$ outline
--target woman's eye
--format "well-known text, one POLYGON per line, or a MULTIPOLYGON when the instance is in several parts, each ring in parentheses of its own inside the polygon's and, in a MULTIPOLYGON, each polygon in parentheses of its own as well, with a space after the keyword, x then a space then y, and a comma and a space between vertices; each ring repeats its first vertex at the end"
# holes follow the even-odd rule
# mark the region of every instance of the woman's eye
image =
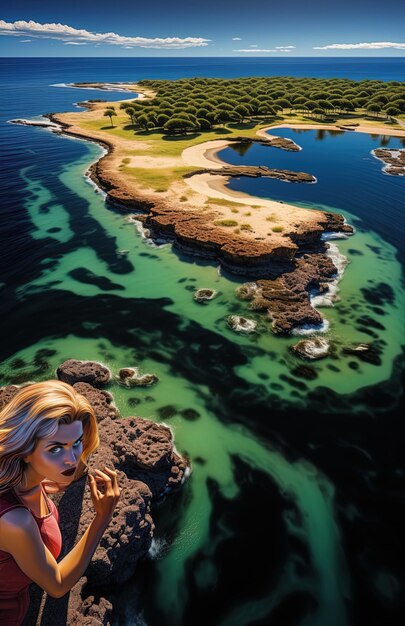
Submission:
POLYGON ((82 445, 82 439, 81 439, 77 441, 73 444, 74 449, 75 448, 76 448, 82 445))
POLYGON ((51 448, 49 451, 51 452, 49 453, 55 454, 59 452, 62 448, 58 446, 58 447, 51 448))

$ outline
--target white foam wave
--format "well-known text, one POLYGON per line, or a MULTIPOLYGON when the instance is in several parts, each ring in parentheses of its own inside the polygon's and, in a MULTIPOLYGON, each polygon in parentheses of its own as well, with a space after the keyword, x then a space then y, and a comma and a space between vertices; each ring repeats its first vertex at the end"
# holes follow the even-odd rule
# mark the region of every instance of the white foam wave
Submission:
POLYGON ((312 306, 315 308, 322 307, 333 306, 335 301, 338 299, 338 293, 339 289, 338 284, 342 278, 346 267, 348 263, 347 257, 341 253, 337 245, 332 243, 328 244, 327 256, 329 256, 337 270, 336 277, 328 285, 328 290, 324 293, 310 296, 312 306))
POLYGON ((153 538, 151 545, 148 552, 148 557, 152 560, 156 560, 162 557, 167 551, 169 545, 168 541, 164 538, 153 538))
POLYGON ((150 233, 149 229, 145 228, 142 222, 138 219, 137 219, 136 215, 132 214, 127 217, 127 222, 135 225, 136 229, 141 236, 145 243, 151 247, 156 248, 161 248, 169 245, 168 241, 163 243, 158 244, 150 237, 150 233))
POLYGON ((328 321, 324 319, 322 323, 318 325, 305 324, 301 326, 297 327, 293 329, 291 334, 301 336, 313 335, 317 333, 326 333, 329 329, 330 325, 328 321))
POLYGON ((72 83, 55 83, 48 86, 55 87, 70 88, 75 89, 107 91, 115 91, 119 92, 132 93, 136 96, 137 94, 126 88, 122 85, 127 85, 124 83, 116 83, 118 84, 110 83, 99 83, 103 86, 84 86, 76 85, 72 83))

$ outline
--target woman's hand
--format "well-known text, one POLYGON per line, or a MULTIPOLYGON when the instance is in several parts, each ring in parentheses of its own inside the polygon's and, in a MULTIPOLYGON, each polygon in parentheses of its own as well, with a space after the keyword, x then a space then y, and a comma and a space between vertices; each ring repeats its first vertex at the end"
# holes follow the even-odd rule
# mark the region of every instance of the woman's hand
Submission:
POLYGON ((118 485, 117 472, 104 466, 104 471, 96 469, 95 471, 95 475, 89 473, 89 484, 94 508, 98 516, 108 523, 111 519, 112 515, 120 497, 120 489, 118 485), (102 488, 101 492, 98 487, 102 488))

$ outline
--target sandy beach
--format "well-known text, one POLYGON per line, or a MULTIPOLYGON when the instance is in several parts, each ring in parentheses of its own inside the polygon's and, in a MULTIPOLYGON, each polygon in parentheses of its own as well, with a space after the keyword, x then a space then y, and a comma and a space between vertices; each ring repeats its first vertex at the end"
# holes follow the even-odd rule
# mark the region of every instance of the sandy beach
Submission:
MULTIPOLYGON (((287 230, 296 221, 299 213, 299 219, 305 221, 305 213, 309 220, 312 212, 278 201, 266 200, 244 193, 231 190, 226 186, 229 179, 225 176, 205 173, 184 179, 188 186, 195 192, 211 199, 228 200, 242 205, 264 209, 262 213, 256 212, 249 216, 249 222, 254 230, 258 235, 275 236, 269 232, 269 225, 266 219, 269 211, 287 230)), ((192 146, 183 150, 182 159, 185 164, 201 168, 220 169, 228 164, 219 158, 218 153, 233 142, 225 139, 219 139, 192 146)), ((257 136, 266 139, 279 136, 268 132, 280 128, 288 128, 302 130, 341 130, 337 126, 329 124, 290 124, 286 123, 261 129, 256 132, 257 136)), ((387 133, 386 128, 364 124, 354 127, 356 132, 382 134, 396 136, 405 136, 405 131, 394 129, 387 133)), ((232 219, 232 213, 229 209, 225 218, 232 219)))

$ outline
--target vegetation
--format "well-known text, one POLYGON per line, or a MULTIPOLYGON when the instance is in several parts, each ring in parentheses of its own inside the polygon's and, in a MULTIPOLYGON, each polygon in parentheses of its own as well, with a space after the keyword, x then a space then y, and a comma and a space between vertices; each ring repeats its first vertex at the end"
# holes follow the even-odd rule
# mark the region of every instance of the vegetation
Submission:
POLYGON ((117 116, 117 114, 114 108, 115 107, 109 107, 105 110, 104 115, 105 117, 109 117, 111 122, 111 126, 113 127, 114 126, 112 118, 114 117, 112 116, 117 116))
POLYGON ((226 219, 222 220, 218 220, 214 222, 215 225, 220 226, 229 227, 236 226, 239 224, 234 220, 229 219, 226 219))
MULTIPOLYGON (((132 126, 145 131, 159 131, 169 135, 176 135, 199 132, 210 132, 212 128, 227 125, 237 126, 276 118, 281 115, 298 115, 317 121, 332 120, 338 116, 351 116, 355 114, 388 119, 393 116, 405 113, 405 83, 394 81, 363 80, 359 81, 338 78, 332 79, 279 77, 251 77, 236 79, 193 78, 173 81, 163 80, 140 80, 139 85, 147 91, 156 94, 153 98, 123 102, 120 106, 126 113, 132 126)), ((114 116, 110 107, 104 115, 114 116)))

